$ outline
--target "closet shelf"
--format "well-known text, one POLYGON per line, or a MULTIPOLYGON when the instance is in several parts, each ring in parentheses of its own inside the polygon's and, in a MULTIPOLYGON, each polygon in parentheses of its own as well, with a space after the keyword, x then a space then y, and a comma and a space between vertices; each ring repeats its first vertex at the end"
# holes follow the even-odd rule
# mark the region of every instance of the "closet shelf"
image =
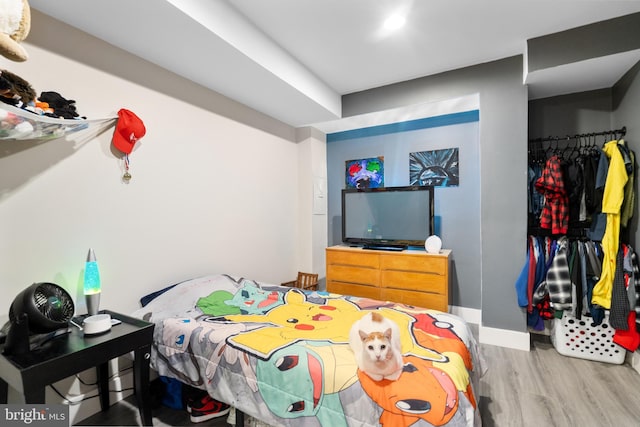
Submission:
POLYGON ((20 109, 8 104, 4 104, 0 103, 0 140, 48 140, 60 138, 98 124, 106 125, 108 122, 117 120, 117 116, 98 119, 62 119, 36 114, 26 110, 20 109))

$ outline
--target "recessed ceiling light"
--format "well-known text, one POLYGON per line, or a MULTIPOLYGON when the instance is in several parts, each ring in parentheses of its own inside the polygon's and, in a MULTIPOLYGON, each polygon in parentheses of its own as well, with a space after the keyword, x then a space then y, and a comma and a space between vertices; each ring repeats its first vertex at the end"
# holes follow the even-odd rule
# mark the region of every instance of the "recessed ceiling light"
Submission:
POLYGON ((385 20, 384 24, 384 28, 388 30, 395 30, 401 28, 406 22, 406 20, 404 16, 396 14, 394 14, 385 20))

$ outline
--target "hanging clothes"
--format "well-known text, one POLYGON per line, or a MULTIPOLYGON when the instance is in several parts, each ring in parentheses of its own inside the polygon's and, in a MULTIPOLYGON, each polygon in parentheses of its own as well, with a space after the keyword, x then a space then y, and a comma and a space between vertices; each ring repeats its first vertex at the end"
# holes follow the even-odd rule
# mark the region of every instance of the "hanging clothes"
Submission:
POLYGON ((571 276, 569 267, 568 250, 568 245, 569 241, 566 237, 562 237, 558 241, 557 249, 550 268, 547 273, 546 280, 551 306, 554 310, 562 310, 571 309, 571 301, 572 289, 571 276))
POLYGON ((602 244, 604 252, 602 275, 593 290, 592 302, 606 309, 610 309, 611 301, 611 293, 615 271, 615 266, 619 243, 620 225, 620 211, 624 196, 624 188, 628 180, 628 176, 624 160, 618 148, 618 141, 613 140, 606 143, 603 150, 609 160, 609 165, 603 197, 602 212, 606 214, 606 226, 602 244))
POLYGON ((569 222, 577 223, 586 220, 586 205, 583 204, 584 184, 584 176, 583 163, 579 157, 569 157, 573 151, 568 152, 570 153, 562 156, 561 163, 563 180, 568 202, 568 214, 569 222))
POLYGON ((535 281, 537 262, 536 249, 532 240, 533 239, 529 239, 529 260, 527 280, 527 312, 531 313, 533 308, 531 296, 535 287, 535 281))
POLYGON ((640 332, 640 260, 639 260, 636 252, 632 249, 632 260, 633 282, 633 286, 635 289, 635 302, 634 308, 636 315, 636 329, 640 332))
POLYGON ((635 309, 638 304, 638 302, 635 290, 635 285, 636 281, 634 275, 636 274, 634 264, 634 252, 633 248, 629 245, 624 245, 624 259, 623 263, 624 275, 624 281, 629 303, 630 311, 635 311, 635 309))
POLYGON ((632 218, 635 204, 635 154, 633 151, 629 150, 624 140, 620 140, 618 145, 621 150, 621 153, 628 152, 629 162, 625 162, 626 169, 628 173, 628 180, 624 189, 624 200, 621 209, 621 227, 627 227, 628 221, 632 218))
POLYGON ((596 189, 596 176, 599 160, 602 154, 601 149, 594 147, 586 151, 581 158, 583 161, 584 189, 584 198, 587 215, 591 220, 593 214, 601 209, 602 193, 596 189))
POLYGON ((628 318, 628 325, 627 329, 623 330, 615 330, 613 337, 613 342, 619 345, 627 350, 631 352, 635 352, 640 345, 640 335, 635 328, 636 320, 636 315, 635 311, 630 311, 628 318))
POLYGON ((604 319, 605 315, 605 311, 602 307, 592 303, 593 288, 599 279, 602 273, 603 250, 600 244, 593 241, 589 241, 585 243, 587 259, 587 271, 586 294, 586 301, 587 301, 585 313, 591 316, 593 325, 600 325, 604 319))
MULTIPOLYGON (((540 331, 545 329, 544 321, 558 316, 557 312, 569 311, 577 320, 586 315, 594 325, 599 325, 605 320, 605 310, 600 306, 592 303, 593 290, 602 273, 603 249, 599 242, 581 239, 570 239, 564 236, 556 240, 549 237, 534 236, 530 235, 527 240, 527 251, 523 267, 515 283, 518 305, 527 309, 527 324, 532 330, 540 331)), ((631 248, 623 245, 624 254, 622 271, 624 284, 620 294, 630 309, 624 311, 624 305, 620 305, 623 318, 628 311, 640 310, 640 279, 635 271, 640 268, 631 248)))
POLYGON ((540 227, 544 229, 551 229, 552 234, 566 234, 568 229, 569 215, 569 202, 564 183, 560 158, 556 155, 549 157, 546 163, 541 176, 535 183, 536 190, 544 195, 545 199, 543 208, 540 217, 540 227))
POLYGON ((588 235, 591 240, 602 241, 606 227, 606 214, 602 212, 602 202, 609 166, 609 160, 606 154, 603 151, 598 159, 595 176, 595 194, 597 198, 597 204, 594 211, 590 228, 588 232, 588 235))
POLYGON ((544 196, 535 189, 535 183, 540 177, 542 173, 542 167, 537 163, 533 163, 528 166, 528 192, 527 190, 528 198, 528 212, 531 217, 535 218, 539 218, 544 202, 544 196))
MULTIPOLYGON (((628 299, 628 310, 623 327, 617 328, 612 324, 612 326, 616 329, 613 338, 613 342, 632 352, 636 351, 640 345, 640 324, 638 324, 638 318, 637 313, 640 312, 640 299, 638 293, 640 289, 639 285, 640 281, 638 264, 638 260, 634 249, 628 245, 623 245, 623 258, 624 284, 626 288, 628 299)), ((612 311, 613 313, 614 300, 612 300, 612 311)))
POLYGON ((574 317, 576 312, 581 311, 582 305, 581 297, 582 292, 581 267, 581 262, 579 248, 579 242, 575 240, 569 241, 569 267, 571 282, 573 286, 571 288, 571 311, 574 317))
POLYGON ((588 304, 586 298, 587 290, 587 251, 585 242, 579 241, 578 240, 577 245, 580 272, 579 273, 579 277, 576 283, 576 289, 575 293, 576 297, 573 313, 577 320, 581 319, 588 304))
POLYGON ((611 341, 630 351, 640 348, 640 260, 628 241, 633 239, 634 231, 629 229, 635 210, 635 153, 629 149, 624 140, 609 136, 627 133, 625 127, 617 131, 609 131, 563 138, 553 137, 529 141, 528 198, 528 219, 527 258, 516 283, 519 306, 526 308, 527 327, 539 332, 550 326, 545 320, 553 320, 553 326, 559 326, 559 319, 568 316, 586 321, 593 327, 613 328, 615 332, 611 341), (596 146, 594 135, 608 135, 601 149, 596 146))
POLYGON ((528 313, 533 313, 533 304, 532 295, 539 282, 538 277, 541 276, 540 271, 544 266, 545 260, 535 236, 530 236, 528 239, 527 252, 524 264, 520 274, 515 283, 516 293, 519 307, 526 307, 528 313), (539 259, 542 254, 543 258, 539 259))
POLYGON ((624 249, 622 246, 618 251, 616 258, 616 268, 614 274, 614 279, 612 284, 611 303, 609 318, 609 323, 614 329, 623 330, 627 330, 628 328, 627 320, 630 309, 629 300, 625 284, 624 259, 624 249))
POLYGON ((546 284, 546 276, 556 250, 556 242, 547 238, 533 236, 529 236, 527 246, 527 253, 523 267, 515 283, 515 288, 519 306, 526 307, 527 315, 527 325, 535 330, 544 330, 544 324, 543 320, 552 318, 554 310, 551 306, 546 284))
POLYGON ((516 278, 515 286, 516 294, 517 298, 518 306, 523 307, 528 307, 530 303, 530 299, 528 291, 528 281, 531 259, 533 252, 529 239, 528 240, 528 247, 525 262, 517 279, 516 278))

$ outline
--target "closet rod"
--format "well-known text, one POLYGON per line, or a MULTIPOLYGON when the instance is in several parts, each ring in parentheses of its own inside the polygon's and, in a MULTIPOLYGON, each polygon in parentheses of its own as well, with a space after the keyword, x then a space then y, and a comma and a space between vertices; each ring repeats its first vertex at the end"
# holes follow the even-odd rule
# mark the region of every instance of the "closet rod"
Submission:
POLYGON ((626 126, 623 126, 621 129, 590 133, 577 134, 572 136, 568 135, 564 137, 557 137, 551 136, 543 138, 530 139, 528 143, 539 143, 553 141, 566 141, 574 139, 585 138, 589 137, 609 135, 613 134, 618 135, 619 133, 620 137, 626 136, 626 126))

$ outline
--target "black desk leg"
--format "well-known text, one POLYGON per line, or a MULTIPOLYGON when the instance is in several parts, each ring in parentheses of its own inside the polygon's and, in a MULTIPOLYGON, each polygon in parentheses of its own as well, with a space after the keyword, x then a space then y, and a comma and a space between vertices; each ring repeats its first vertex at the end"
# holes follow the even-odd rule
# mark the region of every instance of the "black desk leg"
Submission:
POLYGON ((244 413, 236 408, 235 411, 236 415, 236 419, 235 426, 238 427, 244 427, 244 413))
POLYGON ((27 389, 25 387, 24 394, 25 404, 45 404, 45 385, 39 386, 27 389))
POLYGON ((0 404, 6 404, 8 400, 8 383, 0 378, 0 404))
POLYGON ((97 377, 98 387, 100 402, 101 409, 103 412, 108 410, 110 405, 110 397, 108 385, 109 381, 108 368, 108 362, 99 365, 96 367, 97 371, 97 377))
POLYGON ((150 364, 151 346, 149 345, 137 349, 134 353, 134 386, 137 403, 139 409, 142 425, 147 426, 152 426, 152 419, 150 391, 149 374, 150 364))

